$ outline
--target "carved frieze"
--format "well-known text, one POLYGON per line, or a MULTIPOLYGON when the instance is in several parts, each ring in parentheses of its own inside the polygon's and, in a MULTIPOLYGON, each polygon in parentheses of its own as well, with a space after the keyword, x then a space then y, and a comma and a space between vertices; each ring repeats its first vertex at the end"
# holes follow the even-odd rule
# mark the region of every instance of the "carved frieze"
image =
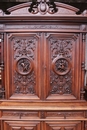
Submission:
POLYGON ((61 38, 59 39, 52 37, 51 36, 50 41, 51 55, 52 69, 50 73, 50 81, 51 89, 50 93, 53 94, 70 94, 72 91, 72 71, 71 66, 72 68, 71 64, 72 60, 72 39, 65 39, 61 38))
POLYGON ((55 24, 56 25, 52 24, 47 25, 49 24, 38 24, 36 25, 32 24, 34 25, 29 24, 27 25, 13 25, 15 26, 9 25, 11 26, 7 25, 5 26, 7 30, 8 29, 15 29, 13 28, 18 29, 58 29, 56 30, 60 29, 64 29, 67 30, 65 29, 70 30, 73 28, 77 30, 81 29, 80 28, 79 26, 72 25, 74 26, 70 25, 63 25, 59 24, 61 25, 57 24, 59 25, 55 24))

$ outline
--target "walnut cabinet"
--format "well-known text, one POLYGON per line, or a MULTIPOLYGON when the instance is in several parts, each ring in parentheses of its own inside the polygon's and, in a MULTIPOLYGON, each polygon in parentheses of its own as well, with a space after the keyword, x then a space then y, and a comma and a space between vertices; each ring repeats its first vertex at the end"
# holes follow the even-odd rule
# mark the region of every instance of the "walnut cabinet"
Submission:
POLYGON ((0 14, 0 130, 87 130, 87 112, 86 91, 86 74, 85 76, 86 68, 86 58, 87 28, 87 14, 85 10, 82 14, 77 15, 78 9, 68 5, 58 2, 54 3, 55 7, 51 5, 49 8, 50 3, 43 1, 45 2, 39 2, 38 5, 33 7, 31 2, 25 3, 12 7, 7 10, 10 14, 8 15, 1 11, 0 14))

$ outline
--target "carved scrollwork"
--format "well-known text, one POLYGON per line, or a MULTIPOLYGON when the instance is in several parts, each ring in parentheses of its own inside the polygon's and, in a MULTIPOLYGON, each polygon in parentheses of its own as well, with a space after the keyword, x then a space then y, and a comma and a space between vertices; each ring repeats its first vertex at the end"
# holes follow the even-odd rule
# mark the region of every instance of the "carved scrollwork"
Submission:
POLYGON ((36 84, 36 82, 34 81, 36 81, 34 72, 33 72, 30 74, 25 76, 21 75, 16 72, 15 71, 14 79, 15 89, 15 93, 20 94, 18 93, 23 94, 29 94, 27 93, 34 94, 35 93, 35 89, 34 88, 36 84))
POLYGON ((17 38, 12 39, 14 40, 14 48, 15 54, 14 55, 14 59, 16 59, 23 56, 32 57, 30 58, 34 59, 34 55, 35 45, 36 39, 33 37, 28 38, 30 39, 26 38, 23 39, 17 38))
POLYGON ((47 13, 47 12, 51 14, 53 14, 57 12, 58 10, 54 2, 50 2, 49 0, 37 0, 37 2, 32 2, 32 3, 29 9, 29 12, 33 14, 37 14, 39 12, 43 15, 47 13))
POLYGON ((50 39, 51 47, 52 57, 51 58, 53 61, 55 57, 56 58, 59 54, 59 57, 61 55, 66 58, 70 60, 72 60, 72 40, 70 39, 71 40, 67 39, 66 40, 64 39, 59 39, 51 37, 50 39))
POLYGON ((60 76, 56 74, 52 71, 51 70, 50 81, 51 89, 50 93, 53 94, 70 94, 71 93, 72 81, 71 71, 66 75, 60 76))

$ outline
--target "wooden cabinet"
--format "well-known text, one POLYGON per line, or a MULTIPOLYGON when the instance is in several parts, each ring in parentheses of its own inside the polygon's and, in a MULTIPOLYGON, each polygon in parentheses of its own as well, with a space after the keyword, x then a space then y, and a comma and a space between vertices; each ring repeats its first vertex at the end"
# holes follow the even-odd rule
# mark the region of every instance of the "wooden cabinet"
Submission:
POLYGON ((85 71, 85 52, 87 37, 86 39, 87 27, 87 15, 85 12, 79 15, 75 14, 79 9, 60 3, 55 3, 55 8, 51 5, 49 9, 49 4, 45 2, 39 2, 36 9, 36 5, 33 10, 35 14, 32 14, 32 7, 30 2, 24 3, 8 9, 11 14, 7 15, 2 13, 0 16, 0 77, 0 122, 0 130, 62 130, 87 130, 87 103, 84 97, 86 87, 84 84, 86 80, 85 71), (45 10, 42 9, 44 5, 45 10))

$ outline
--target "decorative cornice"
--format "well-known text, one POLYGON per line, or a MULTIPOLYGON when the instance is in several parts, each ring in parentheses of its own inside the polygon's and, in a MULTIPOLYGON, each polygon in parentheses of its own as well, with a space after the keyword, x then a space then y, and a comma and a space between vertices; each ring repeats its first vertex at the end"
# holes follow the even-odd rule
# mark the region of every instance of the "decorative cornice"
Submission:
POLYGON ((43 16, 44 13, 44 15, 48 12, 51 14, 53 14, 57 12, 58 12, 59 7, 60 8, 64 8, 72 11, 76 13, 80 10, 79 9, 69 5, 62 3, 58 2, 54 2, 52 1, 51 3, 51 0, 47 1, 49 0, 44 0, 44 3, 42 0, 38 0, 36 3, 36 0, 33 2, 29 2, 20 4, 7 9, 8 12, 10 13, 19 9, 25 8, 28 7, 29 8, 29 12, 32 14, 36 14, 40 12, 43 16), (42 9, 44 6, 44 10, 42 9))

